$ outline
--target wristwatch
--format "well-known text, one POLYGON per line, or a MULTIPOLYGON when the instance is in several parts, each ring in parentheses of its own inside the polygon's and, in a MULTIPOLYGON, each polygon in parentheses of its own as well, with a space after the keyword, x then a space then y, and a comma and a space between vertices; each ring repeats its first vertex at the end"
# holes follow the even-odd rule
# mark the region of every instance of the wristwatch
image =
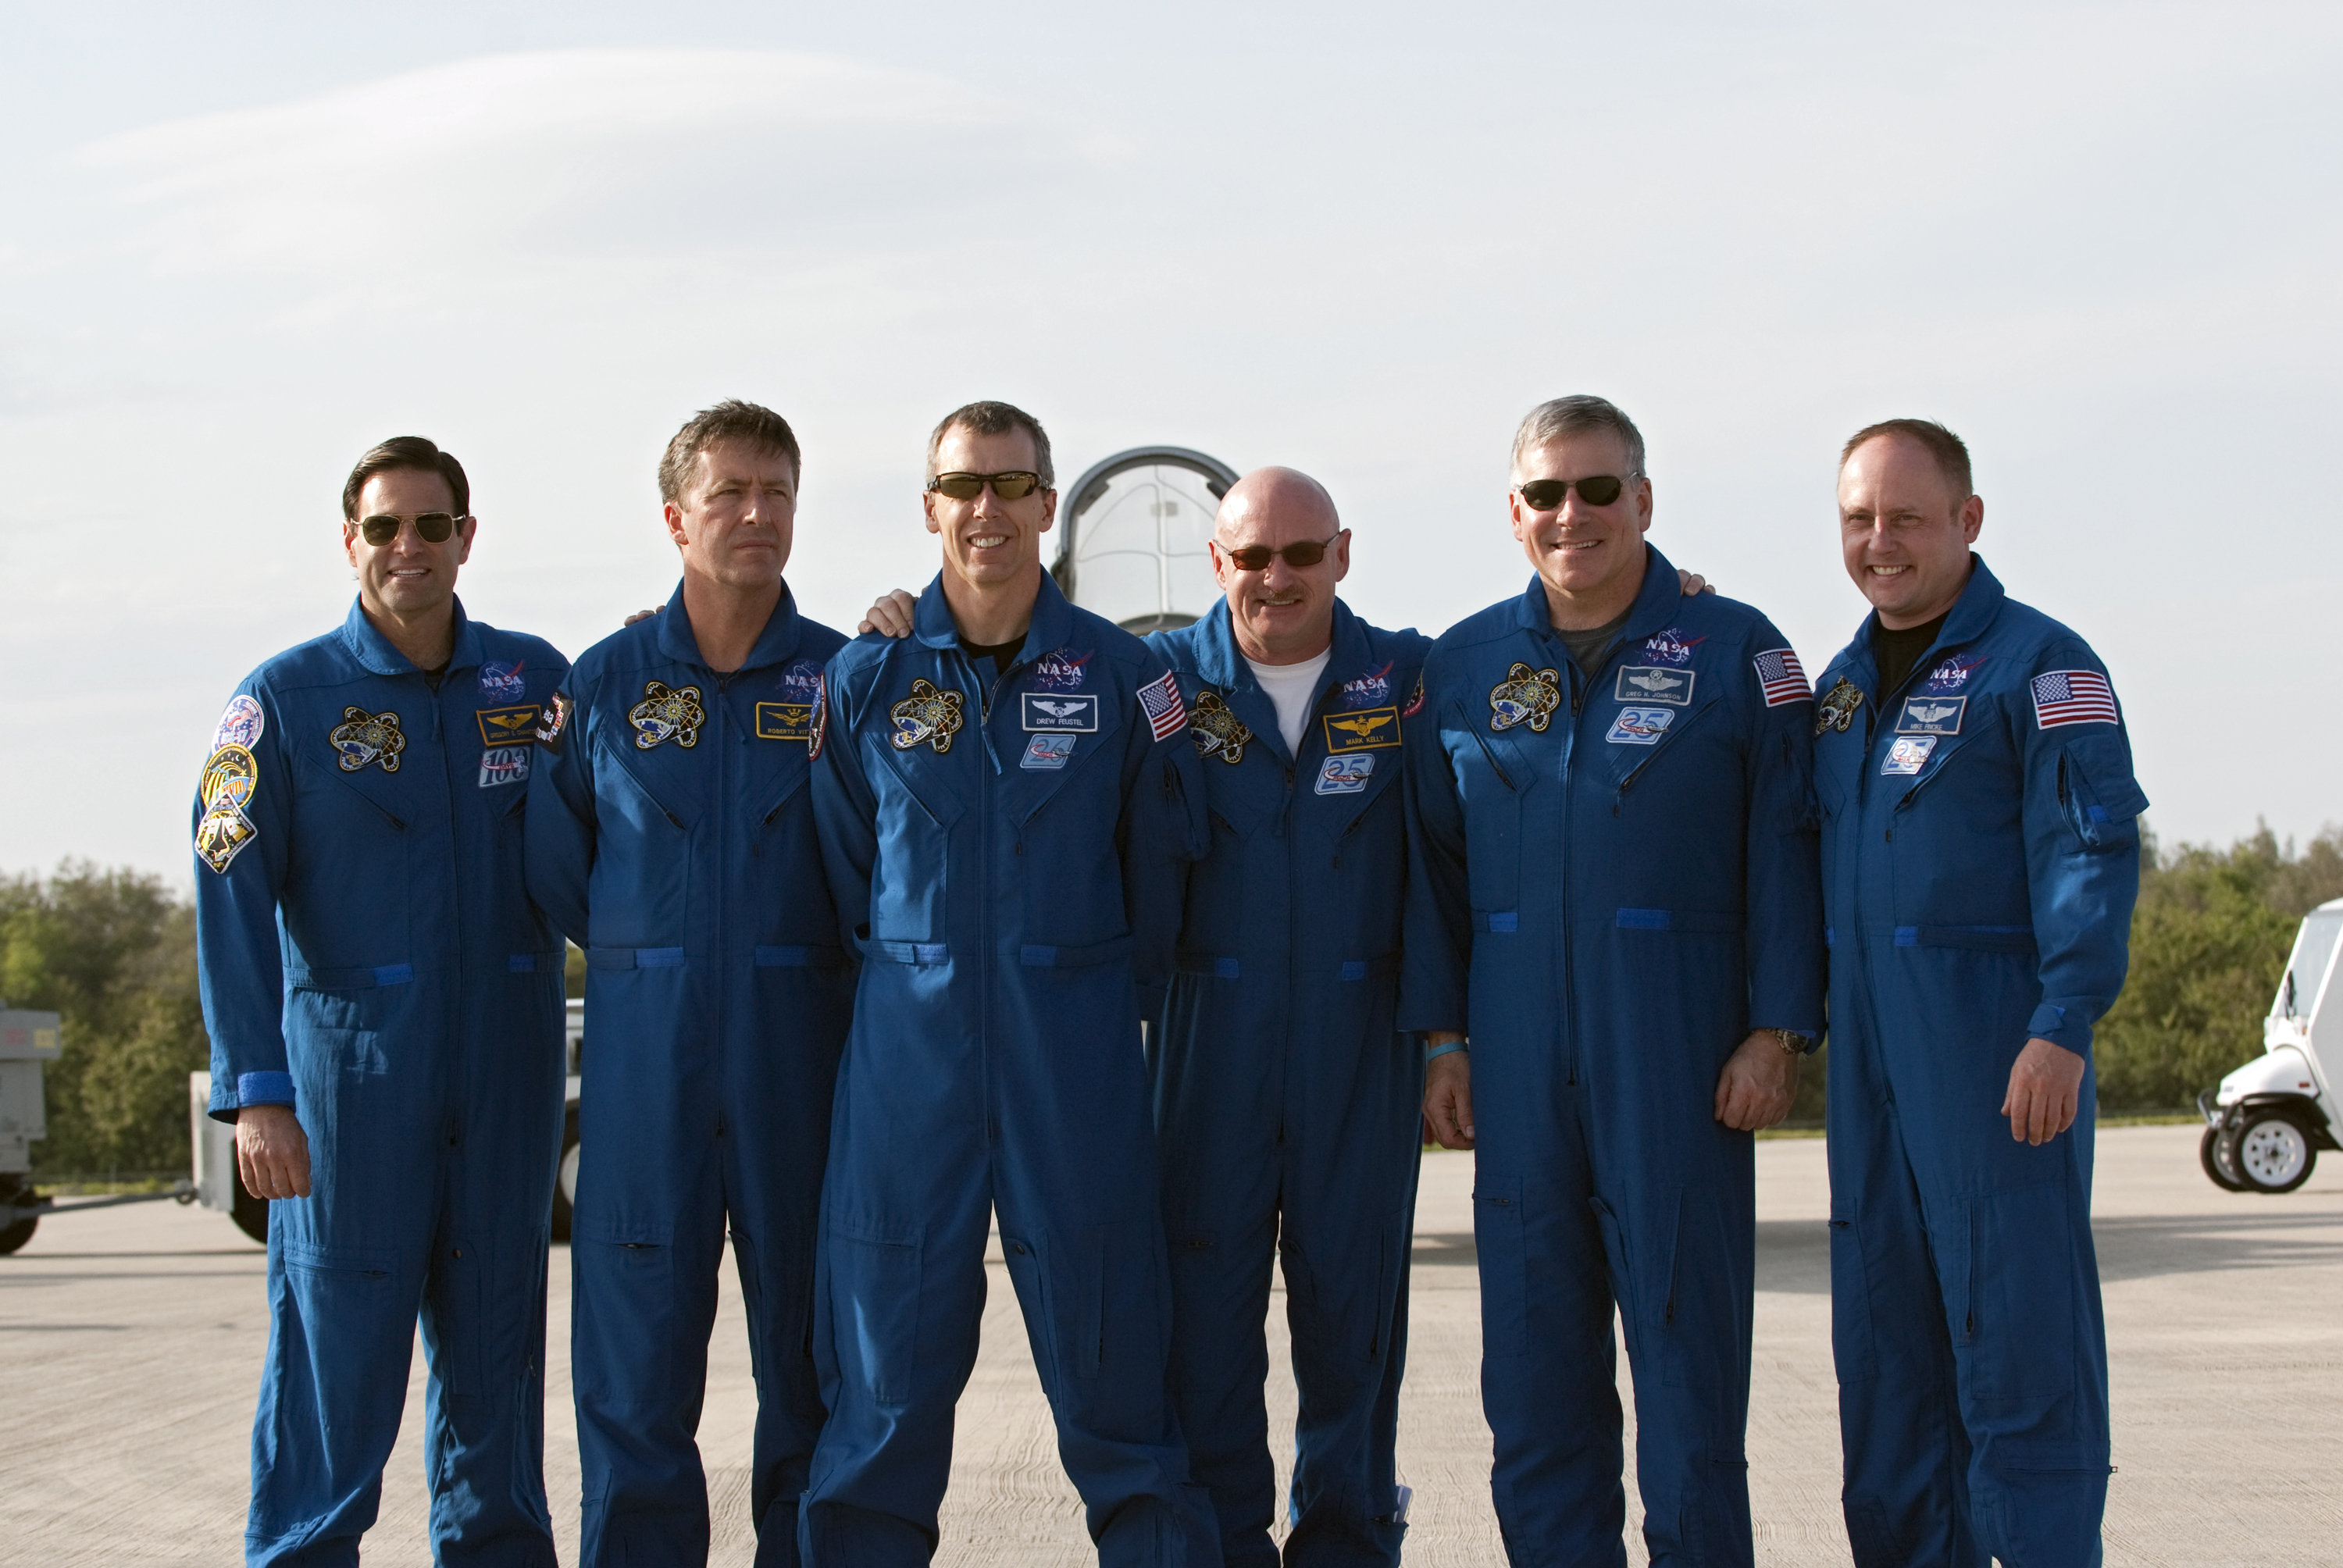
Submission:
POLYGON ((1804 1056, 1812 1052, 1816 1043, 1815 1036, 1782 1028, 1774 1028, 1765 1031, 1774 1035, 1784 1052, 1795 1056, 1804 1056))

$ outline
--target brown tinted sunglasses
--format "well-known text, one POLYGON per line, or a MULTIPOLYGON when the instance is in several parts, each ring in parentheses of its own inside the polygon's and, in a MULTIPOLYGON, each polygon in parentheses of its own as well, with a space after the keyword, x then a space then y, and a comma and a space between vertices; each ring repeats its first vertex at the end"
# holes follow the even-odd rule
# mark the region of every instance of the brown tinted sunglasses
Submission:
POLYGON ((1318 565, 1330 548, 1341 537, 1339 533, 1323 541, 1302 541, 1276 548, 1258 545, 1238 548, 1218 545, 1222 554, 1238 569, 1249 572, 1264 570, 1272 559, 1281 558, 1292 568, 1305 568, 1318 565))

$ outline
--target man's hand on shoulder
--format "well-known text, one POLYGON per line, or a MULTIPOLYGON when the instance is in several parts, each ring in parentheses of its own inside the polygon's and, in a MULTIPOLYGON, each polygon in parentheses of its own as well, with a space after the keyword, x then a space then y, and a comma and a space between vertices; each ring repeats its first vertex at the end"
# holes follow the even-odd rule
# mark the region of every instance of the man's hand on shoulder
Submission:
POLYGON ((915 596, 899 588, 881 596, 857 628, 858 636, 877 632, 890 638, 902 638, 910 635, 913 626, 917 601, 915 596))
POLYGON ((1694 597, 1701 594, 1713 594, 1717 590, 1702 575, 1679 568, 1680 593, 1685 597, 1694 597))
POLYGON ((256 1197, 273 1200, 309 1196, 311 1189, 309 1151, 306 1134, 290 1105, 256 1105, 239 1108, 236 1124, 236 1142, 238 1171, 246 1188, 256 1197))
POLYGON ((621 626, 631 626, 639 622, 651 618, 662 612, 666 606, 662 603, 647 609, 639 610, 626 617, 621 626))
POLYGON ((2068 1130, 2076 1121, 2081 1083, 2087 1064, 2082 1055, 2039 1038, 2030 1039, 2012 1068, 2006 1099, 2000 1113, 2009 1119, 2013 1139, 2039 1146, 2068 1130))

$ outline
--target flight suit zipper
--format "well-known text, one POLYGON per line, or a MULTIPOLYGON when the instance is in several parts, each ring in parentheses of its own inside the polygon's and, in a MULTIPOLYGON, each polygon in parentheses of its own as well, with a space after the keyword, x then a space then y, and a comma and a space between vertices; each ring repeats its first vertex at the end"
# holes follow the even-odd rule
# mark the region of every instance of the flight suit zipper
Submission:
MULTIPOLYGON (((1571 723, 1565 728, 1560 780, 1561 836, 1558 939, 1562 951, 1563 1000, 1562 1014, 1565 1035, 1565 1085, 1576 1086, 1579 1060, 1578 1017, 1575 1002, 1574 956, 1571 934, 1572 920, 1571 861, 1573 809, 1572 784, 1579 723, 1594 678, 1584 675, 1565 648, 1563 658, 1571 678, 1571 723)), ((1603 668, 1607 669, 1611 661, 1606 658, 1603 668)))

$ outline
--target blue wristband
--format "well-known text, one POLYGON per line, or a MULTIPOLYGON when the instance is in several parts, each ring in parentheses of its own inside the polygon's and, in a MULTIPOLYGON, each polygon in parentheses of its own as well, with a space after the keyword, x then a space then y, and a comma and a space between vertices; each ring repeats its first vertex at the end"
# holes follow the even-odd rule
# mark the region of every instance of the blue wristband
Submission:
POLYGON ((1426 1046, 1424 1053, 1424 1060, 1427 1064, 1432 1060, 1447 1054, 1467 1051, 1467 1044, 1463 1041, 1453 1041, 1436 1046, 1426 1046))

